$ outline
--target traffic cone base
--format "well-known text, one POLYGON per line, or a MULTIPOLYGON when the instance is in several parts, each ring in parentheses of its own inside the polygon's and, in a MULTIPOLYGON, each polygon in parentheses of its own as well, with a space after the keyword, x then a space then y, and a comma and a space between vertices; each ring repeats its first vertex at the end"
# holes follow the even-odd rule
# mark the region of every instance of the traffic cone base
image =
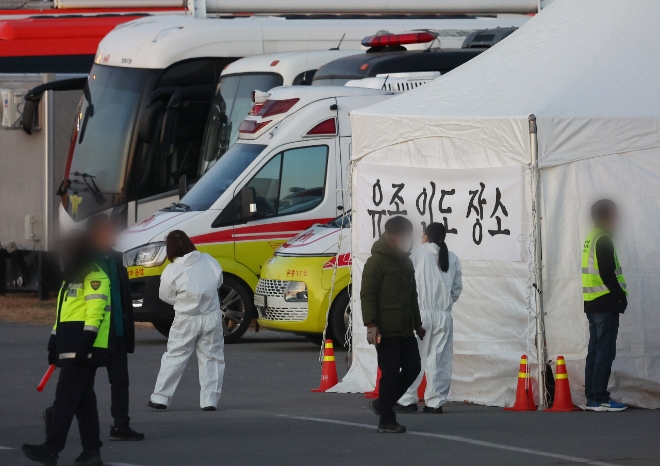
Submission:
POLYGON ((365 398, 368 399, 377 399, 379 396, 379 388, 381 376, 382 375, 380 367, 378 367, 376 380, 375 389, 371 391, 365 393, 365 398))
POLYGON ((324 392, 338 383, 338 379, 334 352, 332 340, 326 339, 325 343, 323 360, 322 365, 322 371, 321 380, 319 388, 310 390, 312 392, 324 392))
POLYGON ((503 408, 507 411, 537 411, 538 407, 535 403, 529 373, 527 369, 527 358, 526 354, 521 356, 516 393, 516 399, 513 407, 503 408))
POLYGON ((423 378, 417 390, 417 394, 419 402, 420 401, 424 401, 424 395, 427 383, 426 377, 424 373, 423 378))
POLYGON ((546 409, 543 412, 566 412, 581 411, 581 409, 575 406, 572 401, 565 360, 563 356, 558 356, 556 364, 555 391, 554 402, 552 408, 546 409))

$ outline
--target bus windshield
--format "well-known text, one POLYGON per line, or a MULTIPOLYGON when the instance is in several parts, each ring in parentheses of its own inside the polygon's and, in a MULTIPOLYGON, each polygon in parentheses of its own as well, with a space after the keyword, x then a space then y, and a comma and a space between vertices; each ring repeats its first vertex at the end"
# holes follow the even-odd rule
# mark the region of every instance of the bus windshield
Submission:
POLYGON ((179 202, 194 211, 200 211, 209 209, 213 204, 231 185, 257 157, 267 146, 255 144, 235 144, 226 152, 190 190, 179 202))
POLYGON ((251 94, 254 90, 266 91, 283 84, 283 79, 281 75, 273 73, 248 73, 222 76, 212 103, 207 123, 202 149, 202 174, 238 140, 238 128, 243 119, 247 116, 252 107, 251 94))
POLYGON ((120 194, 123 188, 127 156, 134 122, 148 70, 93 65, 88 81, 88 91, 84 95, 77 122, 78 130, 68 176, 71 182, 70 189, 78 201, 69 203, 67 208, 72 216, 89 214, 101 210, 109 205, 109 197, 102 194, 120 194))

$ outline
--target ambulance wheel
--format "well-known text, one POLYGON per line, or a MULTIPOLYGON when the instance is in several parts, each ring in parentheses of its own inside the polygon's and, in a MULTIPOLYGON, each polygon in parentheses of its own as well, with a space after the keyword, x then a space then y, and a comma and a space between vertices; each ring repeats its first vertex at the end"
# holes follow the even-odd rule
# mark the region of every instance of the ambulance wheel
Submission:
POLYGON ((169 335, 170 329, 173 322, 171 321, 155 321, 157 322, 152 322, 152 324, 157 331, 162 335, 167 338, 169 335))
POLYGON ((332 335, 333 341, 338 346, 347 346, 346 335, 347 329, 350 324, 350 317, 351 313, 350 300, 348 289, 343 289, 334 301, 330 311, 329 320, 329 329, 332 335))
POLYGON ((253 314, 253 301, 252 294, 243 283, 233 277, 225 275, 222 286, 219 291, 220 304, 223 315, 223 321, 224 341, 229 344, 237 342, 250 326, 253 314))

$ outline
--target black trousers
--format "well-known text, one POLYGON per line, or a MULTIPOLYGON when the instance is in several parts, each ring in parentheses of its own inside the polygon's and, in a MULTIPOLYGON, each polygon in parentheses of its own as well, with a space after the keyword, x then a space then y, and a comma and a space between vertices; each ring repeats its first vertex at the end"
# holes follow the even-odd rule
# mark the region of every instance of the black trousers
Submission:
POLYGON ((602 313, 588 313, 590 339, 588 347, 585 370, 585 394, 588 400, 601 403, 609 401, 611 395, 607 390, 612 364, 616 356, 616 344, 619 326, 619 314, 614 312, 604 312, 602 313))
POLYGON ((66 365, 61 367, 55 395, 55 401, 52 408, 52 417, 46 429, 46 440, 44 447, 51 453, 58 454, 64 449, 69 430, 74 416, 77 418, 83 450, 94 450, 101 447, 99 422, 94 385, 96 366, 86 365, 66 365))
POLYGON ((378 409, 381 414, 379 423, 384 424, 396 421, 396 417, 393 407, 417 378, 421 370, 421 363, 417 341, 413 335, 409 337, 383 337, 376 347, 378 358, 378 364, 381 370, 381 377, 379 391, 379 397, 376 403, 378 409))
POLYGON ((117 337, 116 342, 116 352, 112 353, 108 353, 106 366, 109 380, 111 387, 111 414, 114 420, 114 426, 119 427, 123 425, 127 425, 130 421, 129 412, 129 387, 128 360, 125 340, 124 337, 117 337))

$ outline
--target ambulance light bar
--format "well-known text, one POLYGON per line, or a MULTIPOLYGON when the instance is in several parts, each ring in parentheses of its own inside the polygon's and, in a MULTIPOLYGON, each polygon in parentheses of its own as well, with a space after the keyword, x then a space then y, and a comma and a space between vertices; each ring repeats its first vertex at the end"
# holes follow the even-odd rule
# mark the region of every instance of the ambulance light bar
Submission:
POLYGON ((260 121, 254 120, 250 120, 246 119, 241 122, 238 129, 239 133, 251 134, 255 134, 262 128, 271 122, 271 120, 260 121))
POLYGON ((362 45, 366 47, 378 47, 397 46, 409 44, 418 44, 431 42, 436 39, 436 34, 427 31, 423 32, 398 34, 386 34, 370 36, 362 40, 362 45))
POLYGON ((292 98, 294 99, 276 100, 270 100, 266 101, 256 115, 263 117, 268 117, 288 112, 300 99, 298 98, 292 98))
POLYGON ((333 136, 337 134, 336 121, 334 117, 325 120, 321 122, 316 125, 306 133, 303 137, 318 136, 333 136))

